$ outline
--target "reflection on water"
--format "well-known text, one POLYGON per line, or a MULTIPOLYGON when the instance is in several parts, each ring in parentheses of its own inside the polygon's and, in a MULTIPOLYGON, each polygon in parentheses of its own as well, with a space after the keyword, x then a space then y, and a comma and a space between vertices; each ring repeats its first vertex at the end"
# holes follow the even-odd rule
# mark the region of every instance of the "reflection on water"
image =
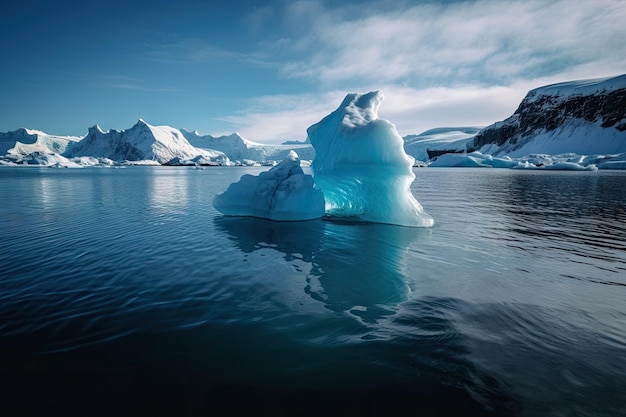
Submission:
POLYGON ((189 173, 182 169, 166 169, 155 169, 149 179, 147 197, 148 195, 150 208, 159 215, 164 215, 180 213, 184 210, 188 203, 189 198, 188 193, 188 185, 189 173))
POLYGON ((232 217, 219 215, 213 219, 216 229, 227 232, 229 239, 234 242, 238 249, 246 253, 250 253, 262 248, 271 248, 284 254, 284 260, 291 261, 295 257, 299 257, 310 264, 320 250, 325 229, 327 223, 320 220, 315 220, 300 222, 280 222, 250 217, 232 217))
POLYGON ((275 222, 262 219, 220 216, 214 219, 216 229, 225 231, 241 250, 248 253, 267 248, 283 253, 286 262, 298 257, 310 265, 310 271, 306 278, 307 284, 304 290, 310 297, 323 303, 328 309, 338 312, 347 312, 367 322, 373 322, 385 315, 392 314, 396 305, 408 299, 410 288, 406 268, 406 258, 409 245, 418 238, 431 233, 429 229, 419 229, 380 224, 354 224, 317 220, 302 222, 275 222))
POLYGON ((0 251, 0 415, 45 415, 53 408, 83 407, 81 415, 98 414, 90 405, 111 405, 105 414, 118 415, 129 399, 136 404, 130 415, 159 414, 164 403, 166 415, 210 415, 219 404, 241 404, 243 398, 269 415, 301 415, 338 410, 329 403, 340 398, 344 407, 335 414, 392 415, 410 414, 448 416, 626 416, 623 382, 626 375, 626 314, 624 310, 626 258, 626 173, 606 172, 572 174, 502 170, 420 170, 412 191, 437 222, 431 230, 372 224, 346 224, 324 220, 291 223, 221 216, 211 207, 213 196, 246 173, 257 173, 261 168, 215 168, 200 170, 176 167, 135 167, 126 169, 0 169, 0 251), (4 413, 7 400, 18 412, 4 413))

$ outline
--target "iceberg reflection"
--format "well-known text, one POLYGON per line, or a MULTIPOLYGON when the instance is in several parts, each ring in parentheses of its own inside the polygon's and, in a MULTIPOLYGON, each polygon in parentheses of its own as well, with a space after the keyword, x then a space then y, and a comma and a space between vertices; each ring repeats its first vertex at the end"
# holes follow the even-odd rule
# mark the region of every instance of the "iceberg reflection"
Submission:
POLYGON ((248 253, 261 249, 270 248, 284 254, 286 261, 297 257, 310 265, 303 291, 312 298, 323 303, 327 309, 337 312, 346 312, 367 322, 374 322, 381 317, 395 313, 394 306, 408 299, 410 291, 406 262, 408 247, 419 236, 430 230, 371 223, 342 223, 320 220, 301 222, 276 222, 254 218, 215 217, 214 221, 217 229, 225 232, 241 251, 248 253))

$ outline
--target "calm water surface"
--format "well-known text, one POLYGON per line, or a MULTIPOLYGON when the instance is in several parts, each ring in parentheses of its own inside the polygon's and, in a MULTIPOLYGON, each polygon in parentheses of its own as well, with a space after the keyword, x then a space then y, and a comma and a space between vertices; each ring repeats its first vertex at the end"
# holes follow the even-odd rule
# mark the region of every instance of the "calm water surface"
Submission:
POLYGON ((217 415, 248 411, 261 415, 621 416, 626 413, 626 172, 548 172, 476 169, 417 169, 412 192, 437 223, 429 230, 370 224, 349 224, 325 220, 281 224, 260 219, 223 217, 211 207, 212 198, 245 173, 255 174, 268 168, 231 168, 131 167, 78 169, 0 168, 0 415, 217 415))

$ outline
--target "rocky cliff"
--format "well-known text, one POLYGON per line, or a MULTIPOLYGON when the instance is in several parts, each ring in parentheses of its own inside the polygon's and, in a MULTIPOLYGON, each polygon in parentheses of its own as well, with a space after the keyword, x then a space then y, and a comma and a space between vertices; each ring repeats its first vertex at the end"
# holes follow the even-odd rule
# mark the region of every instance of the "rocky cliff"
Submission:
POLYGON ((531 90, 523 100, 513 115, 507 119, 482 129, 467 146, 468 151, 480 150, 492 154, 501 154, 541 152, 546 153, 617 153, 626 151, 626 74, 617 77, 594 80, 576 81, 551 85, 531 90))

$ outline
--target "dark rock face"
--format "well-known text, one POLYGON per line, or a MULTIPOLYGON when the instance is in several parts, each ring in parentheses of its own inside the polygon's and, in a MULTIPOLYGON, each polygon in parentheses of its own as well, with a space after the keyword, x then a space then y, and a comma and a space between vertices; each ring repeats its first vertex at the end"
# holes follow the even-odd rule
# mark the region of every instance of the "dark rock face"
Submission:
POLYGON ((519 127, 521 132, 526 132, 540 128, 548 130, 553 130, 564 123, 568 118, 579 118, 591 123, 601 120, 603 129, 615 126, 620 131, 626 130, 626 123, 616 124, 620 122, 626 122, 626 88, 610 92, 585 96, 573 96, 566 100, 552 96, 542 96, 528 106, 523 102, 515 113, 519 115, 519 127))
POLYGON ((489 126, 478 133, 472 142, 468 143, 468 153, 476 150, 487 144, 495 144, 499 146, 503 145, 506 141, 511 140, 514 144, 516 141, 515 136, 520 132, 518 118, 513 116, 499 124, 489 126))
POLYGON ((540 88, 529 92, 512 116, 505 120, 494 124, 485 128, 478 133, 472 142, 468 143, 468 151, 478 150, 485 145, 492 144, 500 146, 507 144, 512 150, 532 139, 537 133, 554 131, 572 121, 582 121, 590 123, 600 122, 601 129, 615 129, 621 132, 626 131, 626 87, 612 90, 600 90, 589 93, 576 93, 563 96, 551 95, 548 90, 544 90, 540 88))
POLYGON ((442 155, 452 153, 463 153, 463 151, 453 149, 445 150, 432 150, 428 149, 426 150, 429 160, 432 160, 442 155))

